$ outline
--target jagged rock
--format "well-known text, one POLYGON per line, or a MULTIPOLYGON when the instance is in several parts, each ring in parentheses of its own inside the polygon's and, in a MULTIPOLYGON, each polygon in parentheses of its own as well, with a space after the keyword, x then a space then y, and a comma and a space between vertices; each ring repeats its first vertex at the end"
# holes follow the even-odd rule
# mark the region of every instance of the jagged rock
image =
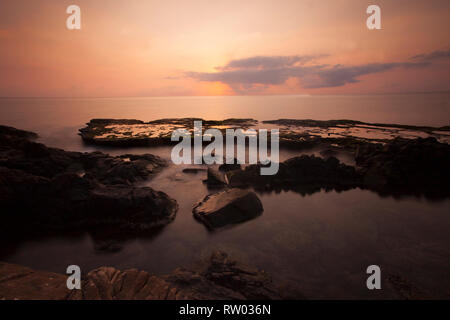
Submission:
POLYGON ((0 127, 0 202, 3 222, 1 228, 8 231, 15 230, 17 225, 22 232, 37 225, 41 228, 60 229, 79 227, 88 228, 104 224, 120 227, 122 229, 146 229, 164 225, 172 221, 177 210, 177 202, 165 194, 146 187, 136 187, 131 184, 149 177, 165 166, 165 161, 153 155, 125 155, 114 157, 98 152, 88 153, 68 152, 28 140, 33 134, 7 127, 0 127), (28 221, 25 226, 22 221, 28 221))
POLYGON ((230 186, 237 187, 251 186, 257 190, 293 190, 302 193, 309 193, 316 192, 322 189, 328 189, 345 190, 359 186, 361 178, 357 173, 354 167, 348 166, 339 162, 336 158, 332 157, 325 159, 313 156, 304 155, 292 158, 280 163, 278 173, 274 175, 260 175, 261 164, 248 166, 243 170, 236 170, 227 172, 227 179, 230 186))
POLYGON ((361 167, 361 172, 364 177, 364 185, 368 188, 387 193, 408 193, 423 194, 433 196, 450 196, 450 146, 446 144, 440 143, 434 138, 418 139, 412 140, 398 138, 384 145, 367 145, 359 149, 356 155, 356 164, 361 167))
POLYGON ((36 271, 22 266, 4 263, 0 263, 0 299, 29 299, 112 300, 167 300, 190 299, 201 300, 224 299, 229 300, 262 299, 303 298, 298 292, 293 295, 277 287, 272 281, 271 277, 265 272, 230 259, 226 253, 219 251, 212 254, 209 260, 196 270, 190 270, 183 268, 179 268, 167 275, 159 276, 135 269, 121 271, 111 267, 101 267, 91 271, 82 277, 81 290, 68 290, 66 284, 67 276, 43 271, 36 271))
POLYGON ((89 272, 86 279, 82 283, 82 291, 70 296, 71 299, 165 299, 173 300, 184 299, 206 300, 217 299, 281 299, 283 296, 279 288, 274 285, 269 275, 263 271, 242 264, 229 258, 226 253, 219 251, 212 254, 209 260, 197 270, 190 270, 183 268, 178 268, 168 275, 162 276, 155 276, 143 271, 132 269, 122 271, 108 267, 102 267, 89 272))
POLYGON ((35 271, 26 267, 18 265, 4 263, 0 262, 0 300, 60 300, 65 299, 69 296, 70 292, 67 288, 66 284, 67 276, 60 274, 42 271, 35 271))
POLYGON ((34 139, 38 137, 36 133, 28 131, 17 129, 16 128, 2 125, 0 125, 0 136, 12 136, 25 139, 34 139))
POLYGON ((388 142, 397 137, 408 139, 414 139, 418 137, 436 137, 440 142, 449 143, 450 126, 436 127, 395 124, 370 123, 352 120, 334 120, 288 119, 279 119, 262 122, 278 126, 280 130, 280 146, 291 147, 298 149, 316 146, 321 144, 325 146, 338 145, 343 148, 353 152, 357 147, 367 143, 388 142))
POLYGON ((193 132, 194 121, 201 121, 205 130, 212 128, 217 128, 223 131, 227 128, 232 128, 236 127, 245 128, 255 125, 258 121, 251 119, 236 119, 232 118, 219 121, 217 120, 206 120, 198 118, 173 118, 171 119, 161 119, 147 122, 131 119, 92 119, 85 127, 80 129, 79 133, 85 143, 118 147, 142 146, 155 145, 171 145, 175 143, 171 138, 172 132, 178 129, 184 129, 189 132, 193 132))
POLYGON ((196 204, 193 209, 194 216, 204 222, 209 228, 217 228, 251 219, 260 215, 263 211, 263 207, 261 202, 255 193, 250 191, 236 188, 234 188, 206 196, 203 200, 196 204))
POLYGON ((368 189, 383 195, 424 195, 430 198, 444 198, 450 196, 450 145, 437 142, 435 138, 402 139, 398 138, 385 144, 363 143, 358 147, 355 156, 357 167, 349 166, 341 163, 335 157, 330 156, 325 159, 313 156, 304 155, 292 158, 280 163, 278 173, 271 176, 264 176, 260 174, 261 164, 249 165, 245 169, 226 172, 226 179, 230 187, 246 187, 250 186, 259 191, 272 191, 291 190, 303 194, 310 194, 324 189, 341 191, 356 188, 368 189))

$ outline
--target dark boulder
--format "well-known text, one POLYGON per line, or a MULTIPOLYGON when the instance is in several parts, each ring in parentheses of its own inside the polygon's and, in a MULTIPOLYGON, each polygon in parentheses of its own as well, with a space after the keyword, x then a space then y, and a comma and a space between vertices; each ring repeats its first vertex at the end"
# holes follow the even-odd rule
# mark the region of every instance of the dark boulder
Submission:
POLYGON ((145 229, 162 226, 172 221, 177 210, 177 202, 165 194, 148 187, 139 187, 131 185, 137 181, 147 179, 160 170, 165 164, 164 160, 152 155, 126 155, 114 157, 98 152, 89 153, 69 152, 60 149, 50 148, 30 140, 34 135, 10 128, 0 127, 0 204, 2 208, 2 227, 5 231, 43 229, 91 228, 104 225, 122 229, 145 229))
POLYGON ((203 200, 196 204, 193 209, 194 216, 206 224, 209 228, 218 228, 227 225, 245 221, 259 216, 263 212, 263 207, 261 202, 255 193, 250 191, 236 188, 234 188, 206 196, 203 200))
POLYGON ((450 196, 450 146, 446 144, 440 143, 434 138, 428 138, 424 139, 420 138, 414 140, 398 138, 384 145, 367 145, 359 149, 356 155, 356 163, 361 168, 360 171, 364 178, 364 183, 365 187, 385 193, 424 194, 430 196, 450 196))
POLYGON ((359 186, 361 179, 354 167, 340 163, 335 157, 330 157, 326 159, 313 156, 304 155, 292 158, 280 163, 278 172, 274 175, 261 175, 260 170, 262 166, 261 164, 247 166, 244 170, 236 170, 227 172, 227 179, 231 187, 238 187, 251 186, 257 190, 261 191, 282 190, 293 190, 303 194, 313 193, 324 189, 329 190, 333 189, 338 190, 346 190, 359 186))

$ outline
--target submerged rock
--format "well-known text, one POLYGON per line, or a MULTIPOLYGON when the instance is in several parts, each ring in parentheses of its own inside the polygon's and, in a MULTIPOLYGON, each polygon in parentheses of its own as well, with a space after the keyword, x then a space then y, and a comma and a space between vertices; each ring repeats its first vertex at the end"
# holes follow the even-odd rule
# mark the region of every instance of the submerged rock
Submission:
POLYGON ((101 267, 91 271, 82 277, 81 290, 68 290, 66 285, 67 275, 34 270, 21 266, 4 263, 0 263, 0 299, 31 299, 110 300, 169 300, 188 299, 192 300, 235 299, 270 300, 287 298, 294 299, 304 298, 301 294, 293 290, 288 292, 275 285, 269 275, 263 271, 243 264, 230 258, 226 253, 219 251, 212 254, 209 260, 194 270, 179 268, 167 275, 159 276, 135 269, 121 271, 111 267, 101 267))
POLYGON ((203 200, 196 204, 193 209, 194 216, 201 220, 210 228, 218 228, 227 225, 245 221, 257 217, 262 213, 263 209, 262 203, 254 192, 237 188, 233 188, 217 193, 206 196, 203 200))
POLYGON ((161 169, 165 164, 164 160, 152 155, 126 155, 114 157, 98 152, 89 153, 69 152, 59 149, 49 148, 42 144, 29 140, 32 134, 26 134, 22 131, 0 127, 0 204, 2 208, 2 229, 8 231, 33 229, 37 226, 42 229, 91 228, 101 225, 106 225, 124 229, 146 229, 164 225, 173 220, 178 207, 176 202, 165 194, 146 187, 138 187, 131 185, 137 181, 146 179, 161 169))

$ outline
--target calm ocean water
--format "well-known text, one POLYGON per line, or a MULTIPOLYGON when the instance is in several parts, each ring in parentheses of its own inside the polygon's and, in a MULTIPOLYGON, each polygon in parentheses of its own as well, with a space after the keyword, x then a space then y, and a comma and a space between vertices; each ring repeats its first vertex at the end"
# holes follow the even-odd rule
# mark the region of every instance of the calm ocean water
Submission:
POLYGON ((433 94, 373 95, 361 95, 347 96, 343 95, 329 96, 247 96, 225 97, 172 97, 150 98, 110 98, 88 99, 19 99, 7 98, 0 99, 0 118, 2 123, 21 127, 38 129, 46 127, 50 128, 80 125, 95 117, 124 118, 134 118, 147 121, 160 118, 179 117, 198 117, 217 120, 234 117, 246 118, 250 117, 259 120, 270 120, 283 118, 327 120, 332 119, 349 119, 370 122, 393 123, 420 125, 441 126, 450 124, 450 93, 435 93, 433 94))
MULTIPOLYGON (((99 266, 108 265, 120 268, 138 268, 161 274, 169 272, 179 266, 189 266, 208 256, 213 249, 224 249, 240 259, 264 269, 271 273, 277 281, 285 281, 298 286, 307 298, 392 298, 394 294, 386 279, 389 274, 399 275, 418 288, 439 297, 450 297, 448 272, 450 265, 450 199, 434 202, 421 198, 402 198, 382 197, 369 191, 355 190, 344 192, 320 192, 305 196, 291 192, 259 194, 264 207, 264 213, 256 219, 216 232, 208 232, 204 226, 193 219, 191 211, 193 204, 209 193, 202 181, 205 174, 187 175, 182 173, 182 167, 171 165, 154 179, 144 184, 167 193, 178 201, 180 209, 174 222, 156 234, 131 238, 118 244, 117 250, 106 252, 98 249, 103 240, 92 233, 11 241, 0 246, 0 260, 63 273, 68 264, 79 264, 85 272, 99 266), (367 265, 380 264, 384 281, 380 292, 369 292, 365 285, 367 265)), ((0 123, 37 132, 44 144, 69 150, 87 151, 100 150, 113 154, 128 153, 153 153, 168 159, 170 148, 107 149, 83 145, 76 131, 92 118, 134 118, 144 120, 172 117, 201 117, 207 119, 221 119, 233 117, 249 117, 261 120, 284 118, 310 119, 349 119, 373 122, 439 126, 450 125, 450 93, 435 94, 346 96, 195 97, 181 98, 65 99, 0 99, 0 123)), ((298 155, 295 151, 283 150, 280 155, 282 159, 298 155)))

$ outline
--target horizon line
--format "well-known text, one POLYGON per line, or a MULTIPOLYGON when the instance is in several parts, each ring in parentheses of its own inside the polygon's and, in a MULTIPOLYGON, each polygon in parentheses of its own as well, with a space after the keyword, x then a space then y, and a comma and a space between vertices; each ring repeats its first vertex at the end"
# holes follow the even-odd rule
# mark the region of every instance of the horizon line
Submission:
POLYGON ((389 95, 412 94, 427 94, 446 93, 450 93, 450 88, 449 90, 427 91, 411 91, 389 92, 365 93, 343 93, 321 94, 308 93, 288 94, 271 94, 249 95, 188 95, 146 96, 145 95, 139 96, 0 96, 0 99, 115 99, 138 98, 198 98, 205 97, 209 98, 216 97, 257 97, 298 96, 357 96, 380 95, 389 95))

